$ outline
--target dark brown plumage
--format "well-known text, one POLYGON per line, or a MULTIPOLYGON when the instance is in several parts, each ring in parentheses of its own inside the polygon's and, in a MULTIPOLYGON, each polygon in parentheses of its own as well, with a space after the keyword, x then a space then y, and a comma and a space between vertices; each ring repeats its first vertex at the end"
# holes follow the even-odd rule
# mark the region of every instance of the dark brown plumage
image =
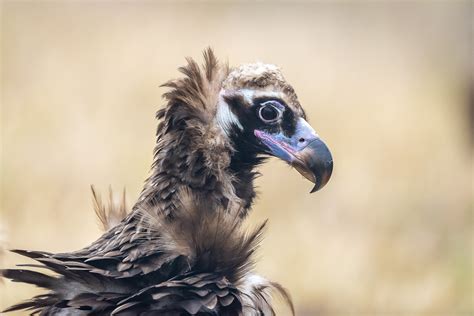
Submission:
POLYGON ((210 49, 204 53, 204 64, 201 69, 194 60, 188 59, 188 65, 179 69, 185 77, 165 84, 170 90, 164 94, 167 104, 157 115, 159 123, 151 173, 138 200, 127 216, 124 206, 103 205, 97 193, 93 190, 96 211, 106 231, 103 236, 86 248, 74 252, 55 254, 37 251, 12 250, 17 253, 38 261, 40 265, 21 265, 25 268, 3 270, 3 276, 14 281, 32 284, 45 288, 48 292, 11 307, 5 311, 25 309, 43 315, 273 315, 271 292, 281 293, 293 311, 293 306, 286 291, 279 285, 253 273, 253 255, 262 237, 265 223, 250 231, 242 229, 242 222, 251 207, 255 195, 253 181, 257 173, 254 168, 268 155, 279 156, 316 184, 316 190, 328 181, 332 168, 332 159, 326 147, 304 119, 305 115, 291 86, 285 81, 278 68, 272 65, 252 64, 233 69, 220 64, 210 49), (29 270, 40 266, 54 272, 55 277, 29 270))

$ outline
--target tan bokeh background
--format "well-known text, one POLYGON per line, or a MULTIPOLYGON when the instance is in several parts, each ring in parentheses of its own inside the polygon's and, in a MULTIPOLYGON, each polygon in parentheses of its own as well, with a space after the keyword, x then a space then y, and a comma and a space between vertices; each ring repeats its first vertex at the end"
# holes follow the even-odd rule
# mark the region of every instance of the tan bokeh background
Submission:
MULTIPOLYGON (((418 315, 473 315, 473 266, 472 167, 469 105, 472 7, 469 1, 434 2, 282 3, 183 3, 92 1, 3 1, 1 18, 2 142, 1 236, 4 247, 54 251, 78 250, 101 235, 92 210, 89 188, 90 183, 105 191, 110 184, 118 190, 126 186, 129 205, 136 199, 151 162, 155 126, 154 113, 162 103, 160 84, 179 75, 176 68, 184 63, 184 56, 200 57, 202 50, 210 44, 221 59, 228 59, 231 65, 259 60, 280 65, 297 92, 313 126, 328 143, 334 154, 335 170, 329 185, 317 194, 309 195, 311 184, 276 159, 262 168, 263 177, 258 180, 260 195, 249 221, 250 225, 269 217, 270 225, 259 254, 258 272, 281 283, 291 291, 299 315, 418 315)), ((40 291, 28 286, 5 281, 0 287, 2 308, 40 291)), ((1 265, 10 267, 27 259, 7 253, 1 265)), ((279 315, 287 315, 288 310, 280 309, 279 315)))

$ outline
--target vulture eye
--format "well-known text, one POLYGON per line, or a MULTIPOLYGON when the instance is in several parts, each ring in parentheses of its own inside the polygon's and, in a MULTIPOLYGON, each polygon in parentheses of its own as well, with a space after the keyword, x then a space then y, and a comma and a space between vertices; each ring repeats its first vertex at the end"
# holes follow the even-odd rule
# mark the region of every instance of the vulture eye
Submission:
POLYGON ((282 109, 280 109, 281 105, 274 101, 270 101, 263 103, 258 112, 259 117, 263 122, 268 123, 273 123, 277 121, 281 118, 282 114, 282 109))

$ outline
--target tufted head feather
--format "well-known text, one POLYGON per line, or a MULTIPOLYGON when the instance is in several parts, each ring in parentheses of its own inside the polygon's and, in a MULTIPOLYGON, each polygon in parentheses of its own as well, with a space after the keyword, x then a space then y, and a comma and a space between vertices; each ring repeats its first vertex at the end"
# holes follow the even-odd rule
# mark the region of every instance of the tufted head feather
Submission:
POLYGON ((302 114, 303 111, 292 86, 287 82, 278 66, 271 64, 265 64, 257 61, 256 63, 244 64, 232 70, 223 83, 223 89, 233 91, 242 91, 250 101, 249 96, 256 94, 271 96, 280 97, 288 101, 287 103, 296 111, 302 114))

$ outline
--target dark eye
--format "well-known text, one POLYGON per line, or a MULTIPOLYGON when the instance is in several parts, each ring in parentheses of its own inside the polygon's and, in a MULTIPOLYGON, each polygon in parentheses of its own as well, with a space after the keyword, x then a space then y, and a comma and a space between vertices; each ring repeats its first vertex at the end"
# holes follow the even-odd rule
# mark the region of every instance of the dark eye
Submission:
POLYGON ((282 113, 280 109, 276 108, 275 106, 270 103, 265 104, 264 102, 260 108, 258 112, 259 117, 263 122, 267 123, 271 123, 275 122, 279 119, 280 119, 282 113))

